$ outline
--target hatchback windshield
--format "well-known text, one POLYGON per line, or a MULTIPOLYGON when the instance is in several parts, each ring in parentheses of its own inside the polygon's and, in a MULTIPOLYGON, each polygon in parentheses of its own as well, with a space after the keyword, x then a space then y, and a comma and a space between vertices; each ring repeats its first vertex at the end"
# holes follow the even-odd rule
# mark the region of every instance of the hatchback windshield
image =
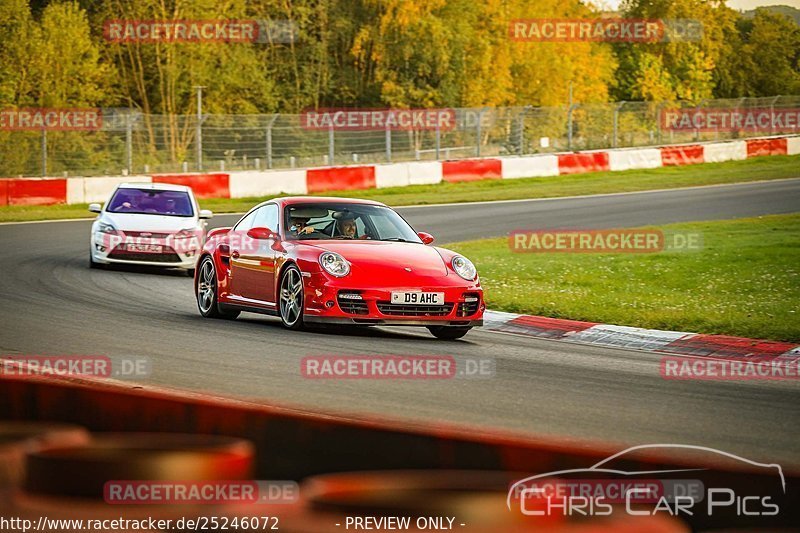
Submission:
POLYGON ((115 192, 106 211, 113 213, 125 213, 148 214, 171 216, 190 217, 194 215, 194 211, 191 199, 188 193, 183 191, 120 188, 115 192))
POLYGON ((287 206, 285 210, 285 218, 286 238, 290 240, 346 239, 375 240, 422 243, 414 231, 400 215, 388 207, 366 204, 306 203, 287 206))

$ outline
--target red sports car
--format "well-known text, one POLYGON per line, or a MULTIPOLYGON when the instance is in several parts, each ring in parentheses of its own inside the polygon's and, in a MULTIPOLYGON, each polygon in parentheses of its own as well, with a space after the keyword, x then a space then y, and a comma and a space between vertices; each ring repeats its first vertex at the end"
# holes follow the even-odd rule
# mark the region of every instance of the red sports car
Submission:
POLYGON ((464 336, 472 327, 482 325, 485 306, 477 271, 469 260, 449 250, 432 246, 433 236, 415 232, 397 212, 378 202, 352 199, 309 197, 288 197, 268 201, 254 207, 231 228, 219 228, 211 231, 197 264, 194 284, 200 313, 205 317, 235 318, 243 311, 277 315, 288 329, 299 329, 308 324, 337 324, 426 326, 439 339, 455 339, 464 336))

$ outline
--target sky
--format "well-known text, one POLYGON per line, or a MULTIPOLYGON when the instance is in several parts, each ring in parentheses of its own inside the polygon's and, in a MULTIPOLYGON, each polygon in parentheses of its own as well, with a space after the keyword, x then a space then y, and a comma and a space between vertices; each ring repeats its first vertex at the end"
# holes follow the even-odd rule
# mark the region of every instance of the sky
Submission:
MULTIPOLYGON (((800 9, 800 0, 728 0, 727 5, 733 9, 742 10, 750 10, 758 7, 772 5, 786 5, 800 9)), ((593 4, 615 10, 619 5, 621 0, 590 0, 593 4)))

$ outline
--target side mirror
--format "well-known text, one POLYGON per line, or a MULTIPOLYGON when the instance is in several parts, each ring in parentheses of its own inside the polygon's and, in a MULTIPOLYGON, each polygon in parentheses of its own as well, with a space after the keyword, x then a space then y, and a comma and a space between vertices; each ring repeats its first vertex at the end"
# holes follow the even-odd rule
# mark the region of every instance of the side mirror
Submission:
POLYGON ((263 227, 255 227, 247 230, 247 236, 253 239, 264 240, 279 240, 278 234, 267 228, 263 227))
POLYGON ((199 213, 199 218, 202 219, 211 219, 213 216, 213 212, 209 210, 200 210, 199 213))
POLYGON ((417 235, 422 241, 424 245, 431 244, 435 240, 433 236, 431 234, 424 232, 418 232, 417 235))
POLYGON ((93 203, 89 204, 88 209, 90 212, 97 213, 101 213, 102 209, 102 208, 101 204, 97 203, 93 203))

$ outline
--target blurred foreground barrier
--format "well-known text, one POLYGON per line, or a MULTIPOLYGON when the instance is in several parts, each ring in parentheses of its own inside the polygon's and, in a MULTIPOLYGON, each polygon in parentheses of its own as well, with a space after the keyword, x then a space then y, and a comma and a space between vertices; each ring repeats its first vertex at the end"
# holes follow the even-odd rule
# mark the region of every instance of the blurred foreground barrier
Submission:
POLYGON ((26 454, 43 452, 52 448, 85 445, 89 440, 89 433, 81 427, 75 425, 40 422, 0 421, 0 488, 16 485, 23 481, 25 474, 25 462, 26 454))
MULTIPOLYGON (((188 433, 235 437, 252 442, 257 451, 254 479, 299 481, 311 477, 301 488, 301 501, 280 508, 287 531, 327 531, 339 514, 353 516, 348 505, 365 506, 384 514, 412 508, 418 515, 442 508, 469 518, 478 532, 480 524, 498 521, 513 530, 517 523, 504 503, 510 482, 522 476, 577 469, 582 471, 620 452, 625 446, 606 443, 584 443, 501 432, 478 427, 402 423, 390 420, 346 417, 192 393, 137 386, 93 378, 71 378, 21 373, 0 376, 0 417, 19 420, 55 420, 83 425, 92 431, 188 433), (387 472, 360 478, 358 471, 422 470, 426 473, 393 475, 387 472), (354 477, 312 478, 321 474, 352 472, 354 477), (495 473, 446 473, 447 470, 481 470, 495 473), (291 520, 297 520, 296 527, 288 527, 291 520)), ((99 437, 87 446, 58 451, 41 451, 29 454, 30 473, 23 492, 13 498, 14 509, 24 509, 30 514, 65 508, 64 497, 97 496, 99 481, 122 478, 151 479, 191 477, 240 479, 248 475, 248 446, 231 439, 187 441, 185 436, 143 437, 119 435, 99 437), (194 459, 177 467, 166 459, 171 451, 194 459), (207 458, 198 458, 198 450, 212 450, 207 458), (85 478, 71 486, 69 478, 85 478), (230 451, 234 458, 219 459, 230 451)), ((660 448, 614 458, 613 469, 646 473, 691 467, 691 473, 679 476, 701 479, 705 487, 723 487, 742 497, 770 495, 780 504, 780 516, 741 517, 733 504, 710 516, 683 517, 693 528, 745 526, 758 527, 800 525, 800 474, 786 466, 780 480, 774 472, 721 457, 660 448), (786 492, 776 492, 784 478, 786 492)), ((682 524, 664 519, 647 522, 646 530, 677 531, 682 524)), ((634 522, 606 522, 614 530, 635 530, 634 522)), ((565 521, 563 530, 578 531, 571 521, 565 521)), ((90 506, 85 513, 101 512, 90 506)), ((12 511, 0 509, 0 516, 12 511)))

